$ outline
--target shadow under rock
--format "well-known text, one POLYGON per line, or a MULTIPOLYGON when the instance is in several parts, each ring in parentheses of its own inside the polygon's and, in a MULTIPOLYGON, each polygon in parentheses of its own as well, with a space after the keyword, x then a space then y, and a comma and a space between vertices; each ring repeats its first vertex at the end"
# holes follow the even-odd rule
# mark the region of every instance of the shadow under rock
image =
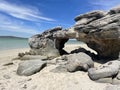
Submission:
POLYGON ((103 64, 109 61, 112 61, 117 59, 106 57, 102 57, 93 53, 92 53, 89 51, 83 48, 78 48, 80 49, 76 49, 70 52, 70 54, 82 52, 90 56, 92 60, 98 63, 103 64))

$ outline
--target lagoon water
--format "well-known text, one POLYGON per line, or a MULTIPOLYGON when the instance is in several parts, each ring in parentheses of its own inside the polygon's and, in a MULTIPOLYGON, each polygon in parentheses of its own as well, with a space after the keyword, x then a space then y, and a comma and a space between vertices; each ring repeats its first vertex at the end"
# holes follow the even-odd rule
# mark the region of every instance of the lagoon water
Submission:
MULTIPOLYGON (((11 49, 24 48, 29 48, 28 41, 28 39, 14 38, 0 38, 0 50, 6 50, 11 49)), ((80 44, 83 42, 79 42, 75 40, 70 40, 65 44, 80 44)))
POLYGON ((0 38, 0 50, 6 50, 11 49, 24 48, 28 48, 29 47, 28 43, 28 39, 14 38, 0 38))

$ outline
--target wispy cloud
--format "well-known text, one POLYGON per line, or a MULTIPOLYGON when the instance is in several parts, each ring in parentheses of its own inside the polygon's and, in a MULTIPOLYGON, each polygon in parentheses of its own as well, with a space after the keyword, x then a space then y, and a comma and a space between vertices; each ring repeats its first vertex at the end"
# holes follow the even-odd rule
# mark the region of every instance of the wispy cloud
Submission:
POLYGON ((36 30, 32 27, 23 25, 24 22, 15 20, 12 18, 10 18, 5 15, 0 14, 0 30, 10 31, 15 32, 20 32, 24 33, 33 34, 39 33, 40 32, 36 30))
POLYGON ((99 9, 108 10, 118 5, 120 5, 120 0, 90 0, 90 2, 89 2, 94 9, 97 9, 95 8, 99 9))
POLYGON ((44 17, 42 11, 41 13, 37 7, 29 6, 22 4, 22 6, 20 5, 15 4, 17 3, 11 3, 6 0, 0 0, 0 31, 6 31, 7 34, 7 31, 19 33, 24 33, 32 35, 40 32, 37 27, 38 26, 33 26, 37 23, 39 23, 39 27, 42 23, 42 22, 47 23, 53 23, 55 20, 51 18, 47 17, 44 17))
POLYGON ((56 21, 54 19, 42 16, 40 11, 36 8, 35 7, 33 8, 21 6, 15 4, 9 3, 4 0, 5 1, 1 0, 0 3, 0 11, 5 13, 13 17, 20 19, 32 21, 37 21, 41 20, 48 21, 56 21))

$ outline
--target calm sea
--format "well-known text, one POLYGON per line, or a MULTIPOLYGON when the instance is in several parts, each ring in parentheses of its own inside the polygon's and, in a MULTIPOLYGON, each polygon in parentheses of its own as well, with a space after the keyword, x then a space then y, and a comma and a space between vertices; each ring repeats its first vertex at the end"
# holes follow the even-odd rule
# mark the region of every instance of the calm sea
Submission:
MULTIPOLYGON (((28 41, 28 39, 24 39, 14 38, 0 38, 0 50, 6 50, 11 49, 24 48, 29 48, 28 41)), ((80 44, 82 43, 75 40, 70 40, 65 44, 80 44)))
POLYGON ((0 38, 0 50, 14 49, 21 48, 28 48, 29 47, 28 44, 28 39, 24 39, 14 38, 0 38))

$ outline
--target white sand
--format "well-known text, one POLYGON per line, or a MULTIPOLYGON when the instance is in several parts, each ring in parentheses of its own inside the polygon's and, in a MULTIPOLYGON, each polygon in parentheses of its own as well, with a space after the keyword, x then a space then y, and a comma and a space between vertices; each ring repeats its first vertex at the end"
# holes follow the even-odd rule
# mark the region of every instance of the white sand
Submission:
POLYGON ((93 53, 97 54, 97 52, 87 46, 87 45, 83 43, 81 44, 65 44, 65 45, 64 49, 69 52, 76 49, 81 48, 85 48, 87 50, 92 52, 93 53))
MULTIPOLYGON (((15 57, 16 57, 19 52, 24 52, 30 50, 28 49, 14 49, 12 50, 0 51, 0 90, 104 90, 105 87, 110 84, 99 83, 93 82, 95 81, 90 80, 87 74, 87 73, 80 71, 73 73, 68 73, 70 72, 64 73, 54 73, 49 71, 53 69, 57 66, 54 65, 51 65, 46 67, 41 71, 31 76, 18 76, 16 73, 17 68, 20 61, 21 60, 17 60, 13 61, 11 59, 15 57), (8 63, 10 62, 11 62, 15 63, 13 65, 5 66, 3 65, 8 63)), ((68 51, 72 50, 80 47, 77 45, 68 45, 64 48, 68 51)), ((83 46, 84 48, 84 45, 83 46)))

